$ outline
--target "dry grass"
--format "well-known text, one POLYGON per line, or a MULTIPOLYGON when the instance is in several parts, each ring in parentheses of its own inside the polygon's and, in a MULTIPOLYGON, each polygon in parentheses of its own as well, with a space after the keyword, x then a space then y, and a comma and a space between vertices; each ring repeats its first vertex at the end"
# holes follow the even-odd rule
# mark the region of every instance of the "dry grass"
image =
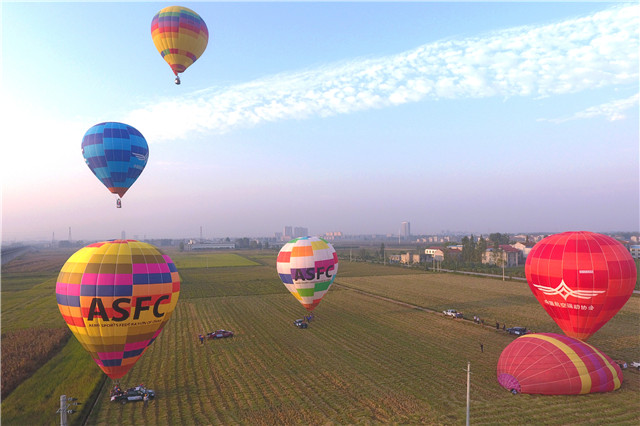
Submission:
POLYGON ((30 376, 64 346, 72 334, 67 327, 58 329, 25 329, 7 333, 2 335, 2 396, 3 400, 23 381, 30 376))

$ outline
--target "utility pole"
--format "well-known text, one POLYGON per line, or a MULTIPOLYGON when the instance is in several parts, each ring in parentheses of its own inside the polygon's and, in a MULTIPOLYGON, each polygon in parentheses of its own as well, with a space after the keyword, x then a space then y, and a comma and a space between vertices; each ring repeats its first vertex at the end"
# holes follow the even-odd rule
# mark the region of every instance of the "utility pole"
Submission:
POLYGON ((67 412, 66 399, 66 395, 61 395, 60 398, 60 407, 58 411, 60 412, 60 425, 63 426, 67 426, 67 412))
POLYGON ((468 362, 467 371, 467 382, 466 403, 466 426, 469 426, 470 410, 470 362, 468 362))
POLYGON ((68 397, 65 395, 60 395, 60 407, 57 411, 57 413, 60 413, 60 426, 68 426, 68 422, 67 415, 72 414, 76 411, 69 408, 72 406, 76 406, 80 403, 72 401, 77 401, 77 398, 68 397))

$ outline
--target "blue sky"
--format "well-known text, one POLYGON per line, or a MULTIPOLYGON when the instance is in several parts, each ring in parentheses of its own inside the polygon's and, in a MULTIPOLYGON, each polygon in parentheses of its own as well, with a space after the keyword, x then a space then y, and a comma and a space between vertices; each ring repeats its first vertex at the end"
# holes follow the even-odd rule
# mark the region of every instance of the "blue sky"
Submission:
POLYGON ((179 3, 198 12, 207 24, 211 35, 206 53, 182 75, 182 86, 173 85, 173 74, 151 43, 150 20, 168 2, 57 3, 2 2, 2 240, 66 238, 70 226, 75 239, 118 239, 123 229, 129 237, 164 238, 197 236, 202 225, 205 237, 269 236, 288 225, 307 227, 312 235, 326 232, 398 234, 401 221, 410 221, 414 235, 452 230, 486 234, 490 232, 638 231, 640 182, 639 161, 638 61, 640 8, 636 3, 501 3, 415 2, 407 3, 203 2, 179 3), (80 149, 81 138, 92 125, 105 121, 122 121, 139 129, 151 147, 147 169, 124 197, 122 209, 115 209, 115 199, 84 164, 80 149))

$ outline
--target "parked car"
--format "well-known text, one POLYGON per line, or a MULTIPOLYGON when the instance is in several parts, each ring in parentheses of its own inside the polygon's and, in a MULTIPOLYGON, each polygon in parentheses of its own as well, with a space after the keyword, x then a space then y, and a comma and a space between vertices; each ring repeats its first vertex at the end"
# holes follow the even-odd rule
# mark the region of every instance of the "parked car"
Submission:
POLYGON ((632 368, 638 368, 636 369, 640 370, 640 362, 631 362, 630 365, 632 368))
POLYGON ((302 329, 306 329, 308 326, 308 324, 302 319, 297 319, 295 320, 294 321, 294 325, 297 327, 302 329))
POLYGON ((142 385, 130 388, 125 391, 122 390, 117 386, 113 388, 110 394, 110 400, 113 402, 119 402, 125 404, 130 401, 140 401, 144 400, 146 395, 146 399, 152 399, 155 397, 155 393, 153 389, 148 389, 142 385))
POLYGON ((208 338, 211 339, 215 339, 233 337, 234 333, 231 331, 220 329, 222 330, 217 330, 208 334, 208 338))
POLYGON ((628 365, 626 361, 622 360, 614 360, 615 363, 622 369, 627 369, 628 367, 628 365))
POLYGON ((533 331, 525 329, 527 328, 525 327, 512 327, 505 330, 510 334, 519 335, 524 335, 533 333, 533 331))
POLYGON ((450 309, 443 311, 443 313, 446 316, 450 316, 454 318, 463 318, 463 313, 459 312, 458 312, 454 309, 450 309))

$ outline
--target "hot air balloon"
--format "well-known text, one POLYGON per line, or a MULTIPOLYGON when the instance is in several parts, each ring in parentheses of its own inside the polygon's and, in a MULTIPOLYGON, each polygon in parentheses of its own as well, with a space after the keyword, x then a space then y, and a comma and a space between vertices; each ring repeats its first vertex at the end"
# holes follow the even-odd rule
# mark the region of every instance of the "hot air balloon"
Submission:
MULTIPOLYGON (((145 167, 149 153, 147 142, 140 132, 132 126, 116 122, 105 122, 94 125, 86 132, 82 141, 82 153, 88 166, 97 178, 113 193, 122 197, 138 178, 145 167)), ((118 208, 121 202, 118 198, 118 208)))
POLYGON ((101 369, 112 379, 119 379, 127 373, 157 337, 170 318, 178 300, 180 289, 180 277, 171 258, 149 244, 133 240, 114 240, 91 244, 74 253, 63 266, 56 283, 56 297, 59 309, 65 321, 77 339, 101 369))
POLYGON ((623 245, 611 237, 591 232, 566 232, 547 237, 536 244, 528 255, 525 265, 525 273, 530 288, 542 306, 563 331, 568 336, 583 340, 587 339, 611 319, 627 301, 632 294, 636 281, 636 269, 634 261, 629 252, 623 245))
POLYGON ((320 237, 305 237, 294 239, 285 244, 280 251, 277 258, 277 271, 282 281, 286 287, 301 304, 310 312, 319 304, 333 282, 338 271, 338 260, 336 252, 330 243, 320 237))
POLYGON ((194 11, 185 7, 172 6, 164 8, 157 13, 152 20, 151 33, 155 47, 169 65, 176 76, 175 83, 180 85, 180 79, 178 74, 183 72, 199 58, 207 47, 209 35, 207 26, 202 18, 194 11))
POLYGON ((612 391, 620 388, 623 378, 620 368, 606 355, 587 343, 569 337, 551 333, 541 333, 522 336, 516 339, 505 348, 499 358, 497 368, 497 378, 500 385, 514 393, 560 395, 581 394, 612 391))

